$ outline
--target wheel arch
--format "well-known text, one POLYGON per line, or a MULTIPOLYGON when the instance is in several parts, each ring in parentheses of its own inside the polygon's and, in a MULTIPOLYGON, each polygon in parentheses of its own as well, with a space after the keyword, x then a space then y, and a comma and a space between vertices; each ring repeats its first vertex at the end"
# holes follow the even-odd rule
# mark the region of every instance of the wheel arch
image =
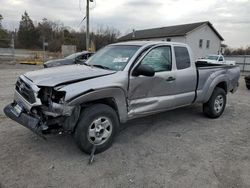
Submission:
POLYGON ((227 93, 227 87, 228 89, 227 82, 225 81, 223 81, 219 83, 215 86, 215 88, 218 87, 222 89, 227 93))
POLYGON ((218 87, 222 89, 226 92, 227 95, 228 91, 228 83, 227 79, 223 76, 224 77, 219 77, 211 82, 210 86, 207 91, 205 95, 204 100, 203 102, 207 102, 211 96, 215 88, 218 87))
POLYGON ((82 103, 82 109, 84 110, 85 107, 88 106, 96 104, 104 104, 111 107, 112 109, 116 111, 116 112, 119 119, 119 113, 117 104, 115 100, 115 98, 111 97, 107 97, 109 98, 104 98, 98 99, 84 103, 83 105, 82 103))
POLYGON ((83 95, 78 97, 71 101, 70 101, 68 105, 73 106, 79 106, 80 104, 81 108, 83 108, 89 105, 99 103, 108 105, 116 111, 119 119, 119 121, 123 123, 127 121, 128 117, 127 116, 127 105, 125 92, 120 88, 106 88, 104 89, 94 90, 84 94, 83 95))

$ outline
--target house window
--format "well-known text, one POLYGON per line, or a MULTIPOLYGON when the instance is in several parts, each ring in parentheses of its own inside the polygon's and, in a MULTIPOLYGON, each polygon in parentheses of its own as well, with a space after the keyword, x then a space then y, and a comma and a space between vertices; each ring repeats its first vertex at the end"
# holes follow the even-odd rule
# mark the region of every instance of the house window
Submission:
POLYGON ((208 50, 210 46, 210 40, 207 40, 206 47, 208 50))
POLYGON ((199 41, 199 47, 202 48, 203 42, 203 40, 201 38, 199 41))
POLYGON ((170 42, 171 40, 171 38, 167 38, 166 41, 170 42))

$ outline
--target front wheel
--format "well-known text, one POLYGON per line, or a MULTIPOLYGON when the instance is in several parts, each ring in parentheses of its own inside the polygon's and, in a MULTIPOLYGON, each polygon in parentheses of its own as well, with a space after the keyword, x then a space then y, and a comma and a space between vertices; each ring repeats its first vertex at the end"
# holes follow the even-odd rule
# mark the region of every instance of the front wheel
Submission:
POLYGON ((116 113, 114 109, 107 105, 103 104, 95 104, 91 106, 84 109, 80 116, 80 119, 75 131, 75 139, 77 144, 80 149, 86 153, 90 154, 92 149, 95 144, 96 146, 96 152, 94 153, 99 153, 104 151, 107 149, 112 145, 113 141, 115 135, 119 125, 119 121, 116 113))
POLYGON ((208 102, 203 104, 203 113, 207 116, 211 118, 216 118, 220 117, 222 113, 223 113, 226 105, 226 93, 224 89, 216 87, 213 92, 211 97, 210 98, 208 102))

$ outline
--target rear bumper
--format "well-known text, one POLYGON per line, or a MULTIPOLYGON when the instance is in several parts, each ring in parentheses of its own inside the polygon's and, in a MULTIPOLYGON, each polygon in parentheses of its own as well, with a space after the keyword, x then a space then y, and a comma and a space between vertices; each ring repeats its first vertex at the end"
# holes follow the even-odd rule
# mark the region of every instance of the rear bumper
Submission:
POLYGON ((18 117, 13 113, 14 109, 13 107, 13 103, 11 103, 4 108, 4 112, 6 116, 20 124, 29 129, 38 135, 44 138, 45 140, 45 137, 43 136, 41 128, 39 122, 40 124, 40 120, 37 118, 33 117, 28 114, 24 112, 21 113, 19 117, 18 117))

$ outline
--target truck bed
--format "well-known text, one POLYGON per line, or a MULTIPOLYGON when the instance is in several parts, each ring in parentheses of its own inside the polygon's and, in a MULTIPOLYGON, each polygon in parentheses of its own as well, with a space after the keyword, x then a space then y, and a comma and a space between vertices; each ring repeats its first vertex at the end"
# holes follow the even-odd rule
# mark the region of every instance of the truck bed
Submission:
POLYGON ((240 70, 238 66, 232 65, 211 64, 203 63, 196 63, 197 75, 196 99, 196 102, 207 102, 205 101, 209 99, 205 96, 209 96, 207 91, 212 91, 210 87, 214 87, 216 86, 212 84, 215 83, 215 80, 227 80, 228 85, 226 85, 226 92, 231 92, 237 87, 238 81, 240 74, 240 70))
POLYGON ((202 67, 219 67, 219 66, 223 67, 228 66, 232 66, 230 65, 226 65, 228 64, 223 65, 221 64, 207 63, 204 61, 197 61, 195 64, 197 68, 202 67))

